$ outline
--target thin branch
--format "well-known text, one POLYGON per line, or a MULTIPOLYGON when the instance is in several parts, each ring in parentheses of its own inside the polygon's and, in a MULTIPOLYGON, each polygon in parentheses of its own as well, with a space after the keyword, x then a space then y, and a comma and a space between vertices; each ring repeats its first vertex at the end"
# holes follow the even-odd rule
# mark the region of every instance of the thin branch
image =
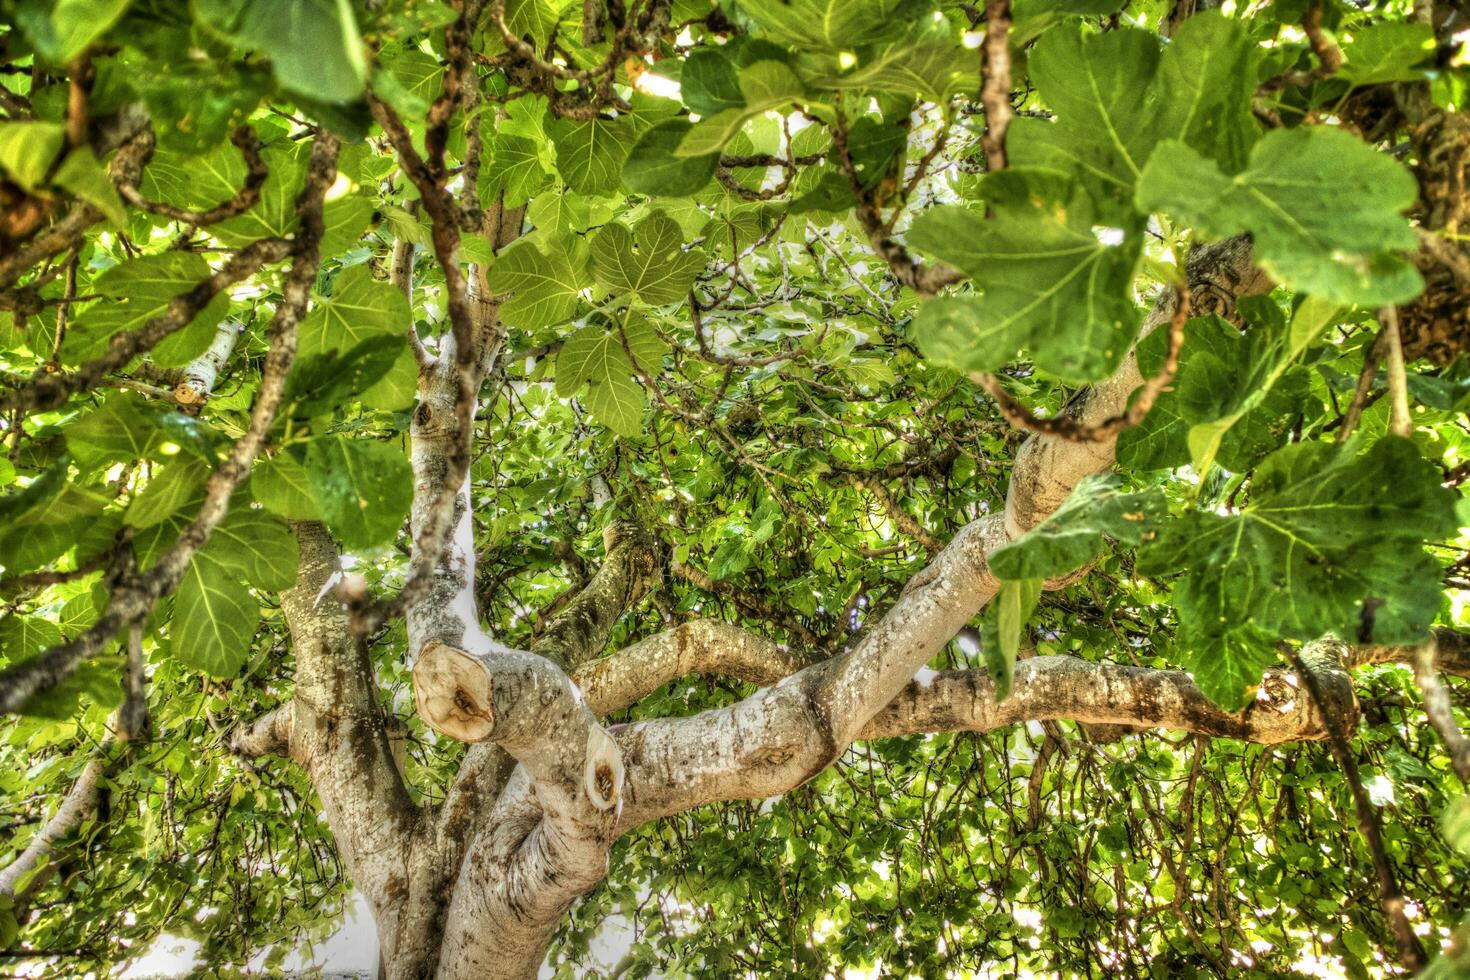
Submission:
POLYGON ((112 337, 105 354, 70 373, 42 375, 0 396, 0 412, 52 410, 61 406, 69 397, 95 388, 105 376, 124 367, 136 357, 150 350, 165 338, 184 328, 223 290, 255 274, 266 265, 280 260, 293 253, 293 243, 281 238, 266 238, 255 242, 236 253, 216 272, 189 291, 171 300, 164 312, 136 330, 121 332, 112 337))
POLYGON ((1345 775, 1353 798, 1359 831, 1369 849, 1378 879, 1381 906, 1397 943, 1400 963, 1410 971, 1417 972, 1426 964, 1426 954, 1405 914, 1405 900, 1393 869, 1383 845, 1376 812, 1362 784, 1359 772, 1341 728, 1332 712, 1324 707, 1327 702, 1316 671, 1298 655, 1294 658, 1301 678, 1312 701, 1321 709, 1326 726, 1329 750, 1345 775))
MULTIPOLYGON (((116 185, 121 196, 132 205, 150 213, 198 227, 212 225, 244 213, 258 202, 261 189, 269 174, 268 168, 260 153, 260 143, 255 131, 249 125, 241 125, 232 136, 231 141, 239 150, 246 164, 247 172, 240 189, 231 198, 205 211, 193 211, 150 200, 144 197, 138 189, 136 180, 119 179, 116 185)), ((150 131, 148 143, 150 153, 152 148, 152 136, 150 131)))
POLYGON ((1012 425, 1029 431, 1078 443, 1099 443, 1112 440, 1122 431, 1138 424, 1147 416, 1158 396, 1164 392, 1172 382, 1176 373, 1191 304, 1188 285, 1175 285, 1175 310, 1169 322, 1168 343, 1164 362, 1159 372, 1146 381, 1126 410, 1094 424, 1085 424, 1075 416, 1064 414, 1051 417, 1038 417, 1007 392, 998 378, 990 373, 972 373, 971 378, 995 398, 1000 412, 1012 425))
POLYGON ((1383 327, 1375 340, 1364 353, 1364 364, 1357 381, 1353 395, 1342 421, 1337 437, 1338 442, 1346 442, 1355 431, 1368 400, 1380 364, 1387 346, 1387 328, 1383 327))
POLYGON ((1011 78, 1010 69, 1009 33, 1011 26, 1010 0, 985 0, 986 28, 981 48, 982 58, 981 73, 982 77, 981 100, 986 119, 986 130, 981 140, 988 171, 993 172, 1003 170, 1007 165, 1005 139, 1012 112, 1010 101, 1011 78))
POLYGON ((1259 85, 1257 91, 1263 94, 1289 87, 1306 86, 1328 79, 1337 73, 1342 63, 1342 53, 1335 43, 1327 36, 1323 28, 1324 0, 1312 0, 1303 15, 1301 26, 1307 37, 1309 45, 1318 63, 1316 67, 1308 71, 1290 70, 1265 81, 1259 85))
POLYGON ((1389 304, 1382 309, 1380 317, 1386 339, 1388 384, 1391 398, 1391 430, 1394 434, 1407 438, 1411 436, 1413 427, 1409 409, 1405 363, 1396 308, 1389 304))
POLYGON ((1470 740, 1461 730, 1454 717, 1452 704, 1449 693, 1439 678, 1435 666, 1437 651, 1435 641, 1431 641, 1415 649, 1413 667, 1416 680, 1423 694, 1425 712, 1431 723, 1443 740, 1456 773, 1463 782, 1470 784, 1470 740))

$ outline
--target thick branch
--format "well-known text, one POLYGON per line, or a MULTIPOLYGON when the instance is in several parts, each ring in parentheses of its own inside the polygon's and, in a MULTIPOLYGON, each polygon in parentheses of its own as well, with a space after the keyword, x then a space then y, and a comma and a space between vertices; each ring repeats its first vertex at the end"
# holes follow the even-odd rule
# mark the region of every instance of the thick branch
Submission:
POLYGON ((93 757, 86 764, 77 780, 49 821, 33 836, 17 859, 0 871, 0 895, 13 899, 21 879, 36 867, 58 841, 73 830, 95 810, 98 797, 98 783, 103 773, 104 765, 101 759, 93 757))
POLYGON ((311 777, 353 881, 372 900, 386 949, 398 942, 397 916, 403 914, 407 893, 402 888, 418 815, 396 765, 366 646, 347 631, 347 613, 330 588, 341 573, 336 546, 320 524, 294 524, 300 555, 296 585, 280 596, 296 660, 293 701, 235 735, 234 747, 245 755, 285 748, 311 777))
MULTIPOLYGON (((987 732, 1025 721, 1065 720, 1146 729, 1165 729, 1266 744, 1325 739, 1327 731, 1321 711, 1302 693, 1293 675, 1269 674, 1262 696, 1240 713, 1224 712, 1205 697, 1185 672, 1089 662, 1070 656, 1040 656, 1017 662, 1011 696, 997 703, 994 684, 983 670, 924 672, 857 733, 864 740, 945 731, 987 732)), ((641 722, 614 730, 628 767, 626 802, 620 833, 647 821, 716 800, 765 798, 789 791, 791 760, 821 758, 820 742, 798 697, 786 693, 800 691, 795 677, 728 709, 687 718, 641 722)), ((1331 679, 1340 690, 1348 681, 1340 672, 1331 679)))
POLYGON ((642 529, 629 522, 617 522, 604 529, 605 559, 586 585, 551 622, 531 646, 532 651, 548 658, 566 670, 575 669, 600 653, 617 621, 655 586, 662 575, 656 544, 642 529))
POLYGON ((714 620, 702 619, 688 622, 641 641, 604 658, 587 663, 573 675, 593 713, 604 715, 629 707, 670 681, 689 675, 725 675, 758 684, 774 684, 811 663, 804 655, 730 624, 714 620))
MULTIPOLYGON (((999 584, 987 567, 988 554, 1052 514, 1084 477, 1107 469, 1113 463, 1115 439, 1086 444, 1034 436, 1024 445, 1013 471, 1006 511, 969 524, 907 585, 901 598, 855 646, 831 660, 806 669, 736 705, 679 722, 659 723, 624 741, 630 768, 641 763, 654 782, 629 788, 630 809, 657 811, 656 799, 662 791, 676 797, 717 799, 736 784, 758 787, 754 795, 764 797, 787 791, 826 767, 996 593, 999 584), (728 740, 731 731, 741 733, 738 747, 728 740)), ((1236 240, 1197 253, 1189 271, 1189 288, 1204 310, 1229 310, 1238 294, 1264 284, 1251 267, 1248 242, 1236 240)), ((1080 399, 1074 410, 1086 421, 1116 416, 1143 381, 1131 354, 1115 377, 1080 399)), ((1175 291, 1163 293, 1143 328, 1146 333, 1172 318, 1175 291)))

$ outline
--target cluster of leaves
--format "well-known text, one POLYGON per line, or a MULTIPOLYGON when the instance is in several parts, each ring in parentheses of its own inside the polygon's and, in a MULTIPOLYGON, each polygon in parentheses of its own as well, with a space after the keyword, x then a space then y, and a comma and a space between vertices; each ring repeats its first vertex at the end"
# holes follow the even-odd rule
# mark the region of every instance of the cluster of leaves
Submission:
MULTIPOLYGON (((1441 486, 1467 456, 1467 367, 1412 366, 1413 439, 1391 435, 1387 374, 1372 375, 1355 440, 1334 444, 1376 331, 1373 307, 1414 298, 1413 176, 1383 148, 1316 118, 1390 83, 1413 82, 1446 107, 1465 103, 1464 78, 1437 69, 1429 27, 1329 4, 1345 58, 1336 77, 1277 91, 1263 114, 1257 84, 1312 61, 1308 44, 1289 40, 1302 3, 1267 3, 1250 18, 1202 12, 1162 38, 1172 3, 1016 1, 1012 37, 1017 89, 1006 171, 980 174, 978 24, 969 4, 912 0, 676 0, 657 56, 616 68, 620 106, 568 117, 520 72, 493 24, 472 32, 480 101, 451 120, 448 159, 477 203, 524 215, 521 239, 497 252, 476 228, 462 235, 461 259, 487 271, 508 337, 485 397, 473 470, 481 612, 497 637, 526 646, 600 546, 594 477, 614 489, 613 509, 652 530, 671 559, 665 585, 617 628, 614 648, 690 615, 716 615, 825 652, 842 648, 958 527, 1001 506, 1019 438, 965 375, 1011 368, 1010 390, 1047 414, 1122 364, 1143 320, 1138 298, 1177 282, 1188 245, 1248 232, 1277 290, 1240 304, 1237 319, 1189 319, 1173 385, 1118 443, 1119 474, 1087 482, 1051 519, 992 558, 1004 586, 972 642, 952 644, 935 666, 991 668, 1005 690, 1014 658, 1031 648, 1188 669, 1219 704, 1243 705, 1286 639, 1418 643, 1431 623, 1461 622, 1457 493, 1441 486), (891 274, 854 209, 894 217, 887 233, 970 282, 950 295, 921 298, 891 274), (1082 584, 1044 595, 1040 583, 1092 566, 1082 584)), ((366 91, 392 108, 421 146, 444 79, 450 5, 338 0, 0 0, 1 174, 29 200, 97 211, 87 236, 18 280, 36 298, 0 322, 0 381, 73 373, 186 296, 243 248, 296 231, 310 119, 346 137, 286 401, 246 487, 145 629, 156 740, 110 766, 111 800, 64 862, 35 877, 47 898, 15 941, 0 910, 0 947, 66 950, 102 966, 125 960, 162 929, 200 937, 212 962, 243 963, 260 946, 324 926, 344 887, 302 780, 223 757, 219 719, 250 718, 289 695, 291 662, 276 598, 296 577, 291 521, 322 520, 375 590, 402 584, 413 483, 407 440, 418 372, 410 335, 434 354, 446 329, 444 282, 418 192, 373 130, 366 91), (93 145, 68 140, 70 68, 85 57, 94 119, 143 106, 156 144, 136 185, 143 198, 176 209, 208 209, 240 192, 251 167, 231 136, 246 125, 269 172, 252 207, 203 228, 122 204, 93 145)), ((699 974, 1023 968, 1084 971, 1154 960, 1168 969, 1246 969, 1226 952, 1257 944, 1256 969, 1288 970, 1302 934, 1337 936, 1326 952, 1365 972, 1381 939, 1340 776, 1316 748, 1271 752, 1143 739, 1096 751, 1054 727, 871 746, 775 807, 708 809, 628 837, 606 886, 582 904, 555 954, 567 976, 587 971, 587 939, 609 909, 637 916, 636 967, 699 974), (1193 813, 1196 845, 1175 849, 1179 815, 1193 813)), ((142 357, 54 409, 6 417, 0 476, 0 667, 23 661, 94 623, 126 555, 146 570, 197 512, 209 477, 248 422, 282 274, 272 266, 212 301, 142 357), (238 340, 203 410, 184 414, 167 389, 226 330, 238 340)), ((1459 913, 1466 871, 1430 828, 1452 795, 1443 759, 1407 710, 1404 677, 1389 670, 1372 680, 1363 760, 1398 793, 1391 856, 1436 925, 1459 913)), ((0 731, 5 821, 28 824, 63 792, 121 696, 111 648, 0 731)), ((582 4, 507 0, 509 30, 585 71, 604 61, 611 43, 582 36, 582 4)), ((402 626, 393 624, 371 643, 388 709, 411 715, 402 626)), ((430 799, 442 791, 458 756, 411 721, 410 782, 430 799)), ((719 679, 668 686, 631 716, 693 713, 744 692, 719 679)), ((1166 330, 1137 348, 1144 375, 1163 369, 1166 330)))

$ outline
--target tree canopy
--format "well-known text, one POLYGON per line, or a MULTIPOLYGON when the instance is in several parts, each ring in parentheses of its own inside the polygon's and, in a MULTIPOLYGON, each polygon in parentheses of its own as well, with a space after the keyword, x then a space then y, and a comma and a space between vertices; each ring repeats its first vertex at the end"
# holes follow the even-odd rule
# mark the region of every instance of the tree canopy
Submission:
POLYGON ((165 933, 197 939, 208 968, 227 974, 331 933, 353 888, 371 904, 388 977, 697 976, 1470 976, 1470 686, 1470 504, 1470 140, 1463 3, 1385 0, 0 0, 0 971, 59 977, 119 970, 165 933), (632 929, 618 962, 593 955, 610 920, 632 929))

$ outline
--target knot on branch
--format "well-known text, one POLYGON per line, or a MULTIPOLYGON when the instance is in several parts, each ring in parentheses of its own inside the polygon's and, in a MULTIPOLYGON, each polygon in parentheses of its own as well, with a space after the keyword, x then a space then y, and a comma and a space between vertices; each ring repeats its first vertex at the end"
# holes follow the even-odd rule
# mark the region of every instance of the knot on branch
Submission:
POLYGON ((621 752, 617 744, 605 730, 599 727, 590 727, 588 731, 584 768, 584 790, 588 799, 597 810, 607 812, 618 806, 621 800, 625 771, 621 752))
POLYGON ((1357 728, 1360 714, 1359 704, 1349 675, 1338 664, 1303 658, 1303 667, 1314 674, 1318 696, 1315 700, 1303 677, 1291 671, 1269 671, 1265 676, 1254 701, 1243 710, 1247 718, 1260 723, 1264 716, 1273 718, 1271 728, 1278 728, 1286 719, 1293 723, 1285 740, 1321 741, 1329 738, 1333 730, 1349 734, 1357 728))
POLYGON ((469 653, 435 641, 425 647, 413 669, 416 699, 419 713, 429 727, 461 742, 472 743, 490 740, 495 730, 496 718, 493 702, 494 689, 489 671, 469 653))

